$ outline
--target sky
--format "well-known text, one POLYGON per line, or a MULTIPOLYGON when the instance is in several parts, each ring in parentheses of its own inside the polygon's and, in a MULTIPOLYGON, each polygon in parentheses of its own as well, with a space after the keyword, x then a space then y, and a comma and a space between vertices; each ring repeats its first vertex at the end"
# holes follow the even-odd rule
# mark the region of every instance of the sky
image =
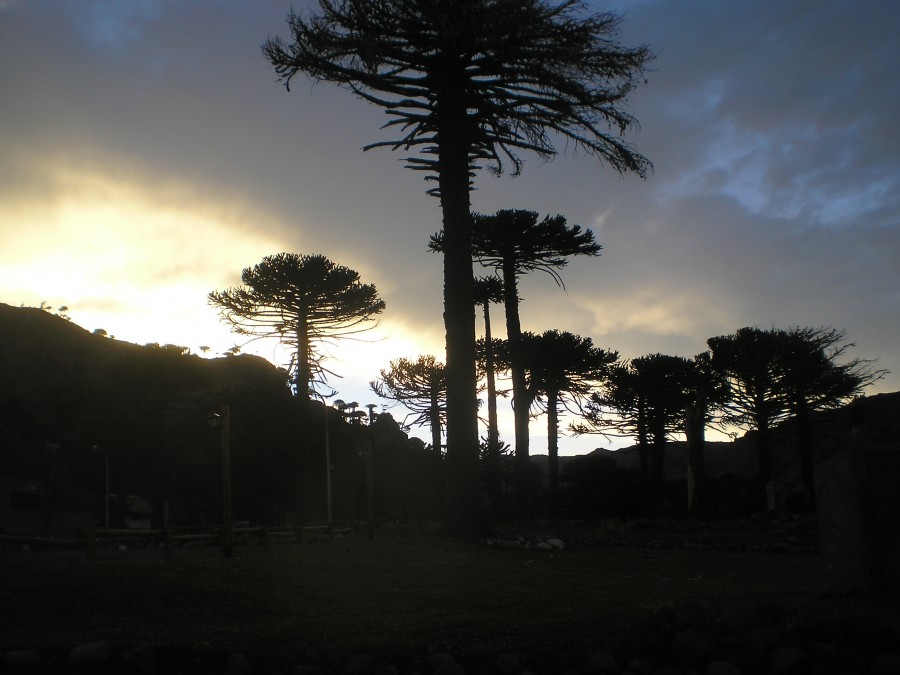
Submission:
MULTIPOLYGON (((383 404, 367 386, 392 359, 444 352, 441 258, 427 251, 428 236, 441 228, 439 205, 418 173, 403 168, 402 154, 362 146, 390 137, 382 129, 384 112, 338 88, 297 77, 288 93, 260 51, 267 36, 287 37, 288 0, 0 0, 0 301, 14 306, 65 305, 73 322, 131 342, 210 347, 210 357, 242 344, 207 302, 207 293, 238 285, 241 270, 278 251, 323 255, 358 272, 387 302, 378 326, 363 338, 332 347, 327 366, 342 377, 330 380, 340 399, 383 404)), ((526 155, 521 177, 478 175, 472 205, 481 214, 511 208, 558 215, 593 231, 603 250, 600 258, 574 258, 562 273, 565 290, 539 272, 521 280, 523 330, 570 330, 627 359, 655 352, 689 357, 706 349, 706 339, 745 327, 828 326, 847 331, 852 356, 874 359, 890 373, 867 393, 900 391, 900 40, 900 4, 891 0, 731 0, 595 0, 588 7, 624 15, 619 38, 626 46, 648 45, 656 55, 646 81, 628 100, 627 109, 641 124, 627 139, 655 165, 648 179, 620 175, 597 160, 564 147, 552 162, 526 155)), ((623 444, 613 438, 563 436, 561 455, 623 444)), ((282 366, 288 358, 275 345, 258 343, 242 346, 282 366)), ((545 420, 531 421, 533 454, 546 447, 545 420)), ((501 400, 503 440, 512 441, 510 404, 501 400)), ((502 335, 502 307, 494 306, 492 325, 502 335)))

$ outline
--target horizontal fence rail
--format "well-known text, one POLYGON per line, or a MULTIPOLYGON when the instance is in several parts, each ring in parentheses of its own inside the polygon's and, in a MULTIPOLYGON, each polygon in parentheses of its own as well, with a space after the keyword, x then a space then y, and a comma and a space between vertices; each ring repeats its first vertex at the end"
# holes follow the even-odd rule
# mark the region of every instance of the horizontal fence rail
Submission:
MULTIPOLYGON (((219 525, 210 527, 174 526, 162 529, 121 529, 89 528, 77 531, 26 533, 0 533, 0 547, 7 549, 14 548, 29 549, 84 549, 88 559, 94 559, 98 548, 127 548, 131 546, 162 548, 167 556, 176 548, 196 546, 214 546, 222 544, 224 528, 219 525)), ((305 543, 352 535, 358 537, 364 533, 371 538, 376 530, 384 526, 384 521, 351 520, 315 523, 292 527, 231 527, 231 535, 237 544, 257 543, 261 545, 278 544, 305 543)), ((391 528, 404 529, 415 526, 406 526, 394 523, 391 528)))

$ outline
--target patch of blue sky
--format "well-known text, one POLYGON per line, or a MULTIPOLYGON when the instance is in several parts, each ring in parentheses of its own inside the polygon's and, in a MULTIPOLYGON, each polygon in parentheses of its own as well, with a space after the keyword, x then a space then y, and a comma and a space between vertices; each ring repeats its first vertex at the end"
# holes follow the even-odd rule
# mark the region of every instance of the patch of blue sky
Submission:
MULTIPOLYGON (((898 187, 898 181, 896 176, 887 176, 882 179, 861 187, 855 184, 854 189, 841 193, 835 194, 831 191, 822 191, 817 195, 819 203, 816 209, 816 214, 823 225, 834 227, 849 226, 859 224, 860 220, 868 214, 872 214, 896 199, 898 187)), ((896 226, 900 223, 885 223, 896 226)))
POLYGON ((158 18, 163 10, 162 3, 158 0, 129 0, 125 2, 118 0, 91 0, 67 5, 74 14, 75 24, 80 33, 98 50, 118 52, 123 50, 140 38, 147 23, 158 18))

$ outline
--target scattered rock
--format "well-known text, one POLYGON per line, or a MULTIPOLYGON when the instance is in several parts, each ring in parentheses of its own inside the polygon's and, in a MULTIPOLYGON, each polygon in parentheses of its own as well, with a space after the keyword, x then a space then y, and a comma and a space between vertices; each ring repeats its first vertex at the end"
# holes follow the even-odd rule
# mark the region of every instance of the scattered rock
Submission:
POLYGON ((707 632, 697 629, 689 629, 678 634, 673 640, 672 647, 676 660, 683 666, 689 668, 701 668, 717 657, 718 644, 715 638, 707 632))
POLYGON ((122 655, 123 661, 133 667, 133 670, 141 675, 155 675, 159 672, 157 655, 154 649, 145 646, 135 648, 125 651, 122 655))
POLYGON ((781 641, 783 637, 783 630, 773 627, 761 627, 750 629, 744 632, 741 637, 742 650, 744 655, 753 666, 759 668, 768 666, 768 657, 770 653, 781 641))
POLYGON ((249 675, 251 671, 251 664, 248 657, 241 653, 231 653, 228 658, 227 672, 231 675, 249 675))
POLYGON ((499 675, 514 675, 522 669, 522 659, 519 654, 507 653, 501 653, 494 661, 494 670, 499 675))
POLYGON ((836 663, 838 658, 838 651, 836 645, 826 642, 813 642, 805 645, 805 651, 808 658, 818 663, 825 665, 830 665, 836 663))
POLYGON ((676 666, 667 666, 655 672, 655 675, 684 675, 682 669, 676 666))
POLYGON ((741 675, 741 670, 733 664, 725 660, 718 659, 708 663, 705 669, 705 675, 741 675))
POLYGON ((326 675, 325 670, 319 667, 314 665, 303 664, 295 666, 291 672, 291 675, 326 675))
POLYGON ((373 675, 399 675, 399 670, 393 665, 388 664, 380 666, 374 670, 373 675))
POLYGON ((344 675, 363 675, 370 672, 374 669, 375 661, 371 655, 365 654, 352 654, 346 658, 341 671, 344 675))
POLYGON ((37 651, 32 649, 25 650, 17 650, 9 652, 3 655, 2 661, 3 667, 3 672, 16 673, 20 673, 37 672, 44 662, 37 651))
POLYGON ((450 659, 443 662, 438 669, 434 671, 434 675, 466 675, 465 669, 456 661, 451 657, 450 659))
POLYGON ((637 675, 652 675, 653 671, 651 662, 645 658, 640 657, 631 659, 628 665, 628 670, 637 675))
POLYGON ((68 655, 67 660, 68 667, 73 670, 80 671, 90 670, 99 668, 108 664, 111 659, 112 653, 109 643, 105 641, 89 643, 74 647, 68 655))
POLYGON ((770 672, 774 675, 790 675, 803 672, 806 659, 806 654, 802 649, 786 646, 782 646, 773 651, 770 658, 770 672))
POLYGON ((618 663, 614 656, 604 651, 595 651, 586 657, 583 667, 583 671, 588 674, 611 673, 619 673, 618 663))
POLYGON ((325 670, 319 667, 314 665, 303 664, 295 666, 291 672, 291 675, 326 675, 325 670))

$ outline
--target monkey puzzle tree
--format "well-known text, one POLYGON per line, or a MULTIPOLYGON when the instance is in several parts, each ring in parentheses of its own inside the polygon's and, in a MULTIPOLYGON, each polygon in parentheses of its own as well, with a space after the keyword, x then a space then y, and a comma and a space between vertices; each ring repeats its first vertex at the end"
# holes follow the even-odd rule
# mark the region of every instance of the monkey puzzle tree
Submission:
POLYGON ((756 430, 756 447, 760 478, 765 486, 767 508, 772 511, 776 508, 774 480, 772 470, 772 453, 771 432, 774 425, 788 417, 789 409, 783 391, 782 378, 783 356, 787 343, 786 332, 775 329, 762 329, 754 327, 739 328, 734 334, 708 338, 707 343, 710 349, 712 366, 725 380, 729 388, 729 396, 723 408, 725 422, 740 427, 756 430))
MULTIPOLYGON (((482 474, 487 492, 488 504, 498 507, 503 501, 503 458, 505 444, 500 440, 497 413, 497 399, 499 395, 506 396, 508 391, 497 389, 497 376, 509 370, 507 340, 491 337, 489 342, 487 336, 476 340, 476 355, 479 378, 483 374, 486 383, 488 416, 487 421, 487 436, 482 447, 482 474)), ((487 305, 484 310, 488 312, 487 305)), ((489 335, 491 331, 485 331, 489 335)))
POLYGON ((437 457, 441 456, 442 425, 446 418, 446 389, 447 375, 445 366, 432 355, 421 355, 414 361, 404 358, 391 361, 389 369, 380 371, 380 378, 371 382, 370 387, 379 397, 396 401, 400 403, 410 410, 414 418, 412 423, 431 426, 432 448, 437 457))
POLYGON ((618 360, 618 353, 595 347, 591 339, 563 331, 549 330, 539 335, 527 332, 522 335, 522 360, 528 376, 527 388, 530 400, 546 410, 547 416, 548 450, 548 477, 551 501, 551 511, 558 516, 558 451, 559 417, 562 410, 579 411, 594 387, 606 377, 612 364, 618 360))
POLYGON ((324 256, 280 253, 266 257, 259 263, 242 271, 243 286, 208 293, 209 302, 218 308, 220 315, 237 333, 255 338, 274 337, 291 350, 297 396, 308 401, 314 378, 323 374, 318 346, 370 329, 375 318, 385 307, 374 285, 361 283, 358 272, 336 264, 324 256))
MULTIPOLYGON (((701 397, 706 396, 713 400, 715 395, 708 390, 697 360, 661 354, 649 354, 612 368, 601 390, 592 394, 583 411, 584 423, 570 427, 577 433, 613 432, 634 437, 638 443, 641 473, 646 492, 645 497, 648 510, 655 511, 661 504, 664 486, 665 445, 671 435, 685 431, 686 421, 692 404, 702 409, 704 424, 710 403, 703 403, 701 397)), ((693 441, 696 454, 698 441, 702 444, 702 437, 693 441)), ((702 470, 701 463, 695 459, 694 468, 702 470)), ((695 427, 691 434, 698 433, 695 427)))
POLYGON ((645 64, 652 57, 647 47, 623 48, 615 39, 621 19, 613 13, 589 14, 578 0, 555 3, 532 0, 318 0, 318 13, 305 18, 290 12, 291 42, 271 37, 262 50, 287 87, 298 73, 345 87, 361 98, 383 108, 390 118, 384 127, 397 130, 395 138, 367 145, 411 152, 406 164, 437 184, 430 192, 440 198, 444 234, 444 316, 446 335, 449 497, 454 504, 452 529, 471 531, 477 525, 478 439, 471 241, 470 192, 476 171, 485 164, 498 175, 509 160, 516 175, 522 167, 517 151, 531 151, 546 159, 555 156, 554 138, 560 138, 607 162, 620 173, 633 172, 644 177, 650 163, 621 138, 637 122, 619 106, 643 78, 645 64))
POLYGON ((864 388, 882 377, 886 371, 873 368, 872 360, 856 359, 840 362, 854 344, 846 342, 844 332, 830 328, 761 329, 753 327, 743 327, 731 335, 711 338, 707 341, 712 353, 712 365, 727 381, 730 387, 730 395, 725 408, 727 422, 757 431, 757 451, 761 478, 766 486, 766 503, 770 510, 776 507, 771 454, 771 431, 775 424, 790 418, 794 419, 805 489, 814 498, 812 437, 809 416, 814 411, 839 407, 861 393, 864 388))
POLYGON ((862 393, 865 387, 882 378, 886 371, 874 368, 874 361, 857 358, 841 362, 854 343, 846 342, 845 331, 823 327, 794 327, 784 331, 784 350, 781 355, 782 363, 781 388, 794 423, 804 485, 813 507, 815 503, 815 487, 813 473, 813 440, 810 417, 814 411, 838 408, 862 393))
POLYGON ((500 303, 504 301, 503 282, 498 276, 478 277, 474 281, 474 297, 476 304, 481 305, 483 309, 484 328, 485 332, 484 341, 480 350, 476 347, 476 354, 481 357, 478 361, 483 361, 485 374, 488 415, 488 432, 487 439, 488 451, 491 456, 499 452, 500 447, 497 414, 497 398, 495 372, 495 358, 494 341, 492 335, 490 308, 490 303, 500 303))
MULTIPOLYGON (((576 225, 569 226, 563 215, 549 216, 539 221, 538 212, 523 210, 502 210, 493 215, 473 214, 472 257, 482 265, 495 268, 502 277, 510 367, 512 379, 515 435, 515 451, 517 468, 523 475, 527 467, 529 452, 528 426, 531 402, 527 389, 519 311, 518 276, 537 270, 548 273, 559 286, 565 287, 558 271, 567 265, 569 256, 578 255, 597 256, 602 247, 594 241, 593 232, 576 225)), ((445 232, 439 232, 431 237, 430 248, 438 252, 445 249, 445 232)))
POLYGON ((712 366, 710 354, 705 352, 695 356, 691 362, 691 367, 685 369, 683 385, 686 396, 686 404, 684 412, 684 432, 687 449, 687 497, 688 511, 693 514, 700 513, 704 506, 705 458, 705 429, 714 420, 714 416, 728 399, 729 390, 726 382, 712 366))

